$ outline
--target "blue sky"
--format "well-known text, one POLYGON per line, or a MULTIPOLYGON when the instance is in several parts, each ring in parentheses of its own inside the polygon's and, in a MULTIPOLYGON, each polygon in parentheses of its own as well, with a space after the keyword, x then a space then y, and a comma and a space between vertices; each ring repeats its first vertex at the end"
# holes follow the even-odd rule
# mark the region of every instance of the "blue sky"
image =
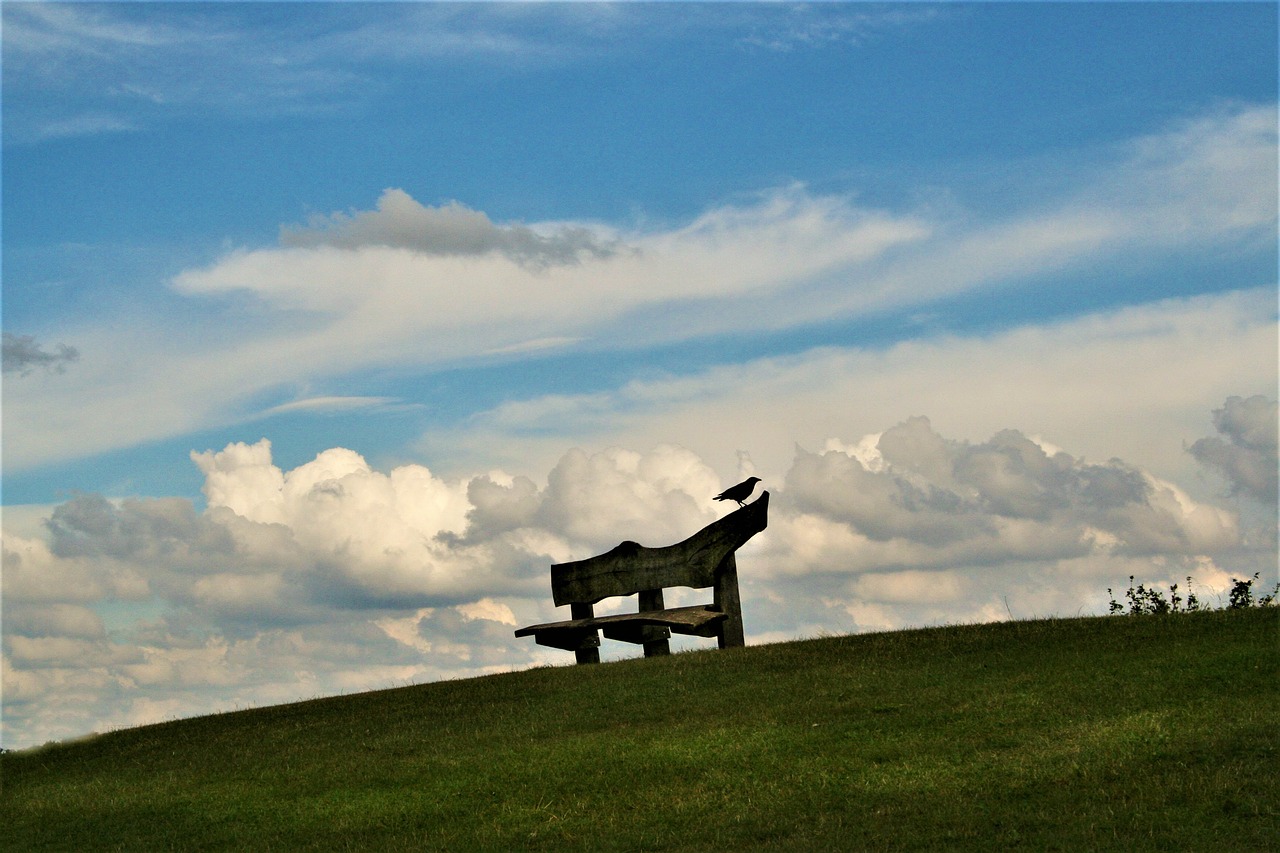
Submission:
POLYGON ((1209 586, 1257 569, 1275 577, 1274 475, 1275 464, 1277 11, 1271 3, 727 4, 5 4, 3 8, 3 244, 6 741, 18 743, 247 703, 527 665, 556 657, 510 639, 511 626, 556 616, 545 597, 546 565, 630 538, 665 545, 715 517, 708 495, 755 473, 778 499, 743 588, 749 640, 984 618, 1098 611, 1105 589, 1134 573, 1163 581, 1193 572, 1209 586), (361 637, 370 668, 346 663, 336 637, 361 637), (97 712, 40 723, 74 696, 97 712))

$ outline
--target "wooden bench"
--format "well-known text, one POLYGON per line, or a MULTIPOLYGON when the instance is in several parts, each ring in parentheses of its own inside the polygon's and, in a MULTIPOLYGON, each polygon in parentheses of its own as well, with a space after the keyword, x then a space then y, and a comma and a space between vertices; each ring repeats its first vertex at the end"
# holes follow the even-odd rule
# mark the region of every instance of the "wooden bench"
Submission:
POLYGON ((599 663, 599 633, 612 640, 642 644, 646 657, 668 654, 670 633, 718 638, 720 648, 743 646, 744 637, 734 551, 767 526, 768 491, 755 501, 717 521, 682 542, 666 547, 648 548, 627 540, 605 554, 579 561, 551 565, 551 584, 555 606, 570 605, 570 620, 529 626, 515 630, 516 637, 533 636, 538 644, 576 652, 577 663, 599 663), (665 609, 663 599, 663 588, 678 587, 714 588, 712 604, 665 609), (594 605, 607 597, 638 595, 638 612, 595 617, 594 605))

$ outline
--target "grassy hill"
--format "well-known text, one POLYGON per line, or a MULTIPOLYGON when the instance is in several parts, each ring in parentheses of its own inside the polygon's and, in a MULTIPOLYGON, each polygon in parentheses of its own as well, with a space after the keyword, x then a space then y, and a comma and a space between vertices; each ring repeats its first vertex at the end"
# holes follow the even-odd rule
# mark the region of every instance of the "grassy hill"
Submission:
POLYGON ((671 850, 972 849, 1275 850, 1280 842, 1280 672, 1280 608, 1165 616, 1036 621, 851 636, 582 667, 548 668, 231 713, 116 732, 92 740, 3 756, 0 817, 5 850, 347 850, 671 850))

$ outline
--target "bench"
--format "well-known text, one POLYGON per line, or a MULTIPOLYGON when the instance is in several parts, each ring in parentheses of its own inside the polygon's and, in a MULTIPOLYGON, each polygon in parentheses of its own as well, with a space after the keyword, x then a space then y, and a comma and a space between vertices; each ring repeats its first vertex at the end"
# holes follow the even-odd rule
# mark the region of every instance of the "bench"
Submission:
POLYGON ((516 629, 515 637, 533 636, 538 644, 575 652, 577 663, 599 663, 600 632, 609 639, 643 645, 646 657, 669 654, 670 633, 717 638, 720 649, 745 645, 734 551, 767 526, 768 491, 755 501, 714 522, 682 542, 667 547, 647 548, 629 540, 596 557, 551 566, 551 584, 555 606, 569 605, 571 619, 516 629), (664 607, 663 590, 670 587, 713 588, 713 603, 668 609, 664 607), (638 612, 595 617, 594 605, 607 597, 638 595, 638 612))

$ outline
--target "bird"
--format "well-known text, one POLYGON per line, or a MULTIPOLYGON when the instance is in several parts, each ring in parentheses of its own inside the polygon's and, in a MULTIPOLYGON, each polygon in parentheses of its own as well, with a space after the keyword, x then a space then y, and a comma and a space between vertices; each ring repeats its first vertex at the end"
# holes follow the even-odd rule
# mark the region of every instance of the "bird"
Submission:
POLYGON ((753 476, 742 482, 725 490, 720 494, 712 499, 717 501, 728 500, 735 501, 740 506, 744 506, 744 500, 750 496, 754 489, 755 483, 760 482, 760 478, 753 476))

